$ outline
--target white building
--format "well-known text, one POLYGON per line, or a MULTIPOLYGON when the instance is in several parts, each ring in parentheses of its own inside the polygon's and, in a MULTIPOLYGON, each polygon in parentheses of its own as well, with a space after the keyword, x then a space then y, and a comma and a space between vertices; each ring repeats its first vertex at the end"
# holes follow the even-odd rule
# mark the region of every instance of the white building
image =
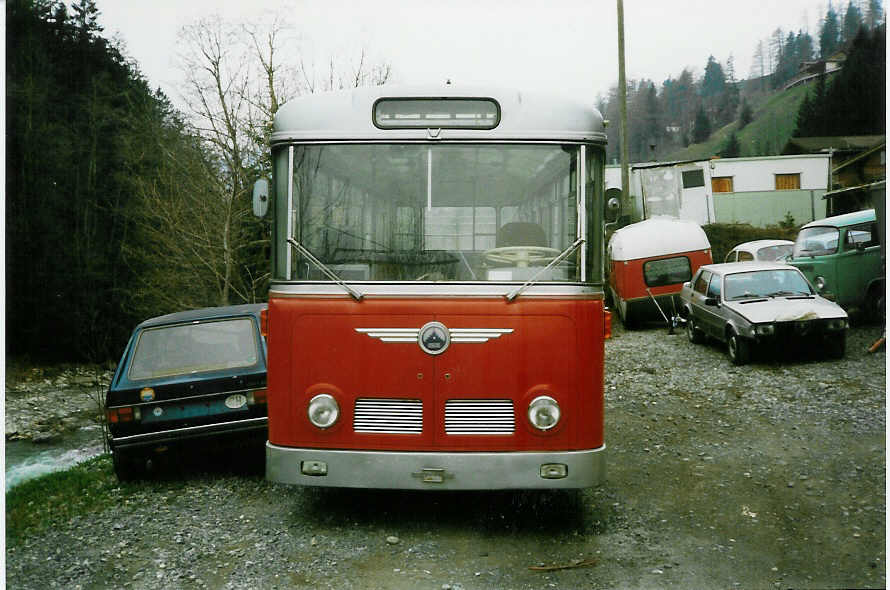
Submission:
MULTIPOLYGON (((828 187, 830 158, 827 154, 712 159, 677 162, 634 164, 630 170, 630 186, 635 210, 629 213, 633 222, 659 215, 667 215, 695 221, 702 225, 713 223, 747 223, 757 226, 775 225, 790 216, 799 224, 824 217, 826 204, 822 198, 828 187)), ((619 166, 608 166, 606 173, 606 188, 621 187, 621 172, 619 166)))

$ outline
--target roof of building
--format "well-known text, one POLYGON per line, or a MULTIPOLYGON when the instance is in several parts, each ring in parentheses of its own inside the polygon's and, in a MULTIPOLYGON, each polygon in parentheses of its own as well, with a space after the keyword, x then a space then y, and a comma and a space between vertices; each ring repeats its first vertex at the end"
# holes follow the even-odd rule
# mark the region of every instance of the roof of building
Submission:
POLYGON ((789 139, 784 148, 782 153, 787 155, 805 153, 816 153, 830 150, 839 151, 857 151, 869 149, 886 142, 886 135, 861 135, 859 136, 836 136, 814 137, 793 137, 789 139))

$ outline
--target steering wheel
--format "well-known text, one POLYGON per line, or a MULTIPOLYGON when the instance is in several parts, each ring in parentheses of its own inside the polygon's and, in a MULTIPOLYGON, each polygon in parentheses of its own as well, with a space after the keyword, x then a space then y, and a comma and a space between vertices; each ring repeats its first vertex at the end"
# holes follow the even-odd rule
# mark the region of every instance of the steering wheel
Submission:
POLYGON ((560 254, 559 250, 553 248, 537 246, 509 246, 494 248, 489 250, 484 253, 485 260, 492 262, 512 265, 518 267, 536 266, 550 262, 560 254))

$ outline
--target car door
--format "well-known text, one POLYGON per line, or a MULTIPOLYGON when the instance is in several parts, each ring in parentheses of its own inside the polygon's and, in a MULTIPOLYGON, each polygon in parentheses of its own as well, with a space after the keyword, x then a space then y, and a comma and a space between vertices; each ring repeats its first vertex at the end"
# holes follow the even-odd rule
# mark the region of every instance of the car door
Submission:
POLYGON ((875 222, 867 222, 847 228, 843 235, 843 243, 839 251, 837 266, 837 282, 836 289, 838 302, 843 305, 858 305, 866 295, 869 284, 876 278, 882 276, 883 272, 881 263, 880 246, 877 229, 875 222))
POLYGON ((702 269, 696 276, 693 282, 690 294, 689 310, 690 316, 699 329, 704 329, 703 320, 705 312, 705 305, 704 301, 706 296, 708 284, 713 273, 707 270, 702 269))
POLYGON ((713 337, 720 339, 723 337, 723 331, 722 300, 721 296, 722 286, 722 275, 711 272, 703 299, 699 317, 699 324, 704 332, 713 337), (704 303, 708 300, 712 300, 717 304, 711 305, 704 303))

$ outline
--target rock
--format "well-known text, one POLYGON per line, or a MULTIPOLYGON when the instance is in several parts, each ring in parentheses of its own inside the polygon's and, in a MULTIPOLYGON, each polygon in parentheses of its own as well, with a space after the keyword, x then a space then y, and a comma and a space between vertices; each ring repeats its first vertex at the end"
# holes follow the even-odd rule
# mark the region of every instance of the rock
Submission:
POLYGON ((400 543, 400 539, 396 536, 389 536, 386 538, 386 542, 391 545, 395 545, 400 543))

